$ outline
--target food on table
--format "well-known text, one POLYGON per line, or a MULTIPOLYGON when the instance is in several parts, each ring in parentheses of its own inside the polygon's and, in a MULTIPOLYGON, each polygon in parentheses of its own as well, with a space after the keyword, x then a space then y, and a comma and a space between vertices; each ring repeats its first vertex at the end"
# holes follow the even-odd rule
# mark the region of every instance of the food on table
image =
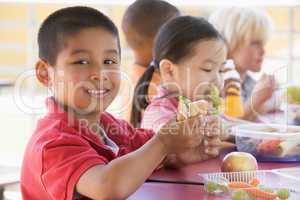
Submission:
POLYGON ((269 188, 260 187, 260 189, 266 192, 270 193, 274 193, 274 190, 269 188))
POLYGON ((300 87, 298 86, 289 86, 287 89, 286 93, 287 101, 290 104, 300 104, 300 87))
POLYGON ((219 187, 219 185, 217 183, 213 182, 208 182, 206 186, 206 188, 208 192, 208 193, 212 193, 216 191, 219 187))
POLYGON ((290 197, 290 193, 288 189, 280 189, 277 191, 277 195, 279 199, 284 200, 288 199, 290 197))
POLYGON ((206 190, 211 194, 215 194, 215 192, 222 188, 222 191, 225 192, 231 191, 231 194, 232 200, 279 200, 277 199, 283 200, 287 200, 290 196, 290 192, 288 189, 284 188, 277 189, 277 191, 272 190, 274 189, 267 188, 260 184, 260 180, 256 178, 254 178, 248 182, 227 182, 227 184, 221 184, 211 181, 209 181, 206 185, 206 190))
POLYGON ((221 181, 217 183, 218 182, 208 181, 206 184, 206 191, 211 194, 215 193, 219 193, 226 192, 228 191, 227 182, 229 182, 225 179, 226 180, 221 180, 221 181))
POLYGON ((255 187, 250 187, 252 188, 243 188, 243 190, 247 192, 247 193, 252 195, 256 197, 257 198, 263 199, 266 200, 274 200, 278 197, 277 196, 275 193, 271 193, 267 192, 255 187))
POLYGON ((250 180, 249 183, 251 185, 255 187, 257 187, 260 183, 259 179, 255 178, 254 178, 250 180))
POLYGON ((253 187, 251 184, 243 182, 230 182, 228 185, 229 188, 232 189, 237 189, 246 188, 253 187))
POLYGON ((279 125, 272 125, 256 124, 251 125, 239 125, 233 128, 233 131, 235 135, 236 143, 238 151, 250 153, 255 156, 258 160, 265 161, 296 161, 300 160, 300 127, 295 126, 279 125))
POLYGON ((265 155, 277 156, 282 157, 286 156, 292 153, 300 144, 300 138, 298 137, 295 138, 291 138, 283 140, 283 139, 271 139, 264 140, 259 144, 257 146, 257 151, 262 154, 265 155))
POLYGON ((248 153, 242 152, 232 152, 228 154, 224 157, 224 158, 221 165, 221 171, 224 172, 231 172, 250 171, 254 171, 258 169, 257 161, 256 161, 255 157, 248 153))
POLYGON ((238 191, 234 191, 232 194, 232 200, 245 200, 245 199, 247 195, 247 193, 243 190, 236 190, 238 191))

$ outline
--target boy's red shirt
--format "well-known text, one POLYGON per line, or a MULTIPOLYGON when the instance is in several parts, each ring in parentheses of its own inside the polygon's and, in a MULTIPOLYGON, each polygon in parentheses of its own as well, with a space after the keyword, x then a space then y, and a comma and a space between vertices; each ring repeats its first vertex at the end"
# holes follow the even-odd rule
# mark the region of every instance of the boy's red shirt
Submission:
MULTIPOLYGON (((45 117, 38 121, 37 127, 28 144, 25 153, 22 167, 21 180, 21 184, 22 196, 24 200, 71 200, 74 194, 77 181, 84 172, 95 165, 103 165, 118 157, 138 149, 152 137, 154 133, 150 130, 136 129, 125 121, 116 119, 111 115, 106 112, 102 113, 100 119, 101 125, 108 137, 116 143, 119 148, 117 155, 107 146, 103 143, 99 136, 92 132, 83 124, 79 120, 72 118, 57 104, 53 98, 48 98, 46 102, 48 109, 48 113, 45 117)), ((78 199, 89 199, 82 197, 78 199)))

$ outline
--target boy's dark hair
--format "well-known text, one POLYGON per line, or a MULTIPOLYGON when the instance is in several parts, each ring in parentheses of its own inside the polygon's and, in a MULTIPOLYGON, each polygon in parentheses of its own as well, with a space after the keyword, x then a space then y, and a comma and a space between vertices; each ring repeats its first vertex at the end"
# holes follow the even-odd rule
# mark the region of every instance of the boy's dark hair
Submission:
MULTIPOLYGON (((122 22, 123 30, 126 29, 125 26, 145 38, 154 38, 156 34, 162 25, 167 21, 175 16, 180 16, 180 11, 176 7, 167 2, 160 0, 137 0, 129 6, 125 12, 122 22)), ((135 42, 133 41, 129 41, 130 44, 135 42)), ((136 45, 132 44, 130 45, 136 45)))
POLYGON ((178 63, 184 59, 191 55, 195 45, 198 41, 214 39, 221 39, 225 42, 221 36, 215 28, 208 21, 203 18, 199 18, 188 16, 182 16, 173 19, 163 25, 156 36, 155 41, 153 53, 153 60, 143 75, 139 80, 134 92, 134 99, 131 116, 131 123, 135 125, 135 126, 139 126, 141 119, 141 110, 146 108, 148 104, 147 94, 150 81, 155 70, 155 69, 159 69, 159 64, 162 59, 168 59, 174 63, 178 63))
POLYGON ((89 7, 79 6, 74 7, 69 7, 58 10, 53 13, 46 18, 39 29, 38 36, 39 58, 44 60, 51 65, 55 65, 58 53, 66 44, 67 39, 73 35, 81 31, 82 29, 98 27, 103 28, 110 32, 117 37, 118 41, 119 50, 120 50, 119 37, 118 30, 114 23, 106 16, 99 11, 93 8, 89 7))

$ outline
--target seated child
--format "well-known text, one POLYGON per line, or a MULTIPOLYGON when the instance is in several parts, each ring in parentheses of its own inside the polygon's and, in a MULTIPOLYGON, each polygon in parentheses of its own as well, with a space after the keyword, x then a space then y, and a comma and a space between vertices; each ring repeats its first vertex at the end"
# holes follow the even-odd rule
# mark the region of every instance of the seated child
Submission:
POLYGON ((21 182, 22 199, 27 200, 53 199, 58 200, 87 199, 125 199, 133 193, 161 163, 167 162, 168 156, 184 152, 191 148, 198 148, 204 136, 201 129, 202 119, 196 116, 179 122, 173 121, 168 122, 155 134, 152 130, 136 129, 126 122, 115 118, 105 111, 114 99, 118 91, 120 83, 120 46, 117 28, 111 20, 96 9, 85 7, 68 7, 57 11, 50 15, 42 24, 38 33, 39 59, 35 65, 37 79, 52 91, 53 96, 46 99, 48 113, 39 122, 26 148, 22 167, 21 182), (188 128, 193 125, 193 129, 188 128))
MULTIPOLYGON (((165 123, 171 119, 176 115, 178 104, 178 96, 184 96, 193 101, 200 100, 211 88, 213 84, 221 90, 223 83, 221 74, 225 64, 227 52, 225 43, 219 34, 212 25, 208 23, 205 19, 187 16, 183 16, 175 18, 163 25, 156 37, 154 48, 154 65, 150 65, 147 70, 141 78, 136 88, 137 94, 135 97, 137 102, 143 105, 146 100, 146 94, 148 87, 148 82, 151 78, 155 70, 159 70, 162 82, 160 87, 158 96, 153 99, 148 107, 146 108, 142 122, 142 127, 157 131, 165 123)), ((203 159, 200 154, 197 156, 183 156, 190 162, 197 162, 203 159)), ((208 140, 219 143, 219 138, 215 138, 208 130, 208 140)), ((211 120, 213 126, 219 126, 218 121, 211 120)), ((139 113, 132 113, 133 116, 138 116, 139 113)), ((211 115, 210 118, 213 119, 217 117, 211 115)))
MULTIPOLYGON (((127 8, 127 9, 122 20, 122 29, 125 35, 125 38, 129 46, 132 50, 134 55, 134 63, 129 68, 129 77, 132 82, 133 87, 135 87, 139 79, 146 70, 152 59, 152 53, 154 38, 160 27, 166 22, 171 19, 180 15, 179 11, 176 7, 165 1, 159 0, 137 0, 127 8)), ((160 78, 158 73, 154 73, 151 81, 151 85, 148 90, 149 99, 157 94, 157 87, 160 82, 160 78)), ((129 121, 130 119, 130 116, 132 104, 131 103, 125 111, 123 116, 129 121)), ((132 100, 132 95, 128 95, 130 98, 124 97, 124 104, 128 106, 127 102, 132 100)), ((131 122, 135 127, 139 127, 140 123, 131 120, 131 122)))
POLYGON ((271 30, 271 22, 268 16, 263 12, 259 10, 251 8, 231 7, 223 8, 216 11, 210 16, 209 20, 225 39, 228 45, 228 59, 233 59, 236 69, 240 75, 242 83, 242 95, 244 102, 244 114, 243 118, 249 120, 256 120, 257 114, 265 111, 264 104, 272 95, 276 86, 274 76, 264 74, 258 82, 257 82, 250 76, 248 72, 257 72, 261 71, 261 68, 265 54, 265 46, 267 41, 268 41, 271 30))

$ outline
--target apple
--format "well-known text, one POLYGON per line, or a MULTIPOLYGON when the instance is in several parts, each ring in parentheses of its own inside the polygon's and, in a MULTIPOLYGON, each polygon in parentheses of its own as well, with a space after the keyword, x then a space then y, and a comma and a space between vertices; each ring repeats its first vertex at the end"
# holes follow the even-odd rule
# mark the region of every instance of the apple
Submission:
POLYGON ((249 171, 253 171, 258 170, 258 166, 257 161, 255 158, 255 157, 248 153, 242 152, 232 152, 228 154, 224 157, 224 158, 221 165, 221 171, 224 172, 232 172, 249 171))

